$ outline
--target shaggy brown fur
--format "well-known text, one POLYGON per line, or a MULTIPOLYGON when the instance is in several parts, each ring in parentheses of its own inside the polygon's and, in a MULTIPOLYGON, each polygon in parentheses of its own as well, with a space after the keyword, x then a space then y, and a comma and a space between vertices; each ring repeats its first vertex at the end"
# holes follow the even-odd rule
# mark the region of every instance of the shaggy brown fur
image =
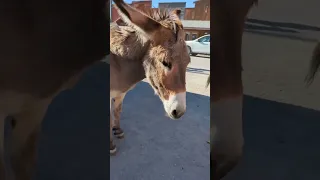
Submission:
MULTIPOLYGON (((115 99, 117 106, 122 106, 122 98, 117 98, 128 92, 138 82, 147 77, 151 85, 162 101, 168 100, 170 95, 186 91, 185 82, 185 78, 186 68, 190 60, 184 39, 184 34, 183 27, 179 18, 180 11, 176 10, 171 12, 165 11, 154 11, 142 12, 129 6, 121 0, 116 0, 115 5, 122 20, 119 20, 110 27, 111 33, 110 45, 111 57, 110 61, 111 73, 111 82, 110 86, 111 97, 115 99), (125 26, 122 25, 125 22, 125 26)), ((114 107, 111 110, 114 115, 116 124, 120 124, 119 121, 120 115, 119 107, 114 107)), ((115 152, 115 146, 111 145, 114 149, 110 149, 110 152, 115 152)), ((120 127, 116 127, 118 131, 122 131, 120 127)), ((112 144, 112 136, 109 143, 112 144)))

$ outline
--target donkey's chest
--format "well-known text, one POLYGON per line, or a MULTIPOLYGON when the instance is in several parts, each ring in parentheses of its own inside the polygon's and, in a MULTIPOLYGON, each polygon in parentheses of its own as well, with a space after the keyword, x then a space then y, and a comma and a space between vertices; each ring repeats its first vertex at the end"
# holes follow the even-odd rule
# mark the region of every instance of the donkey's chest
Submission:
POLYGON ((118 97, 122 94, 124 94, 133 89, 136 85, 137 84, 134 84, 130 87, 125 89, 119 90, 110 90, 110 97, 113 98, 118 97))
POLYGON ((137 83, 142 80, 140 78, 136 78, 131 76, 126 76, 123 74, 118 72, 114 73, 113 73, 111 69, 110 79, 110 97, 117 97, 121 94, 126 93, 134 88, 137 83))

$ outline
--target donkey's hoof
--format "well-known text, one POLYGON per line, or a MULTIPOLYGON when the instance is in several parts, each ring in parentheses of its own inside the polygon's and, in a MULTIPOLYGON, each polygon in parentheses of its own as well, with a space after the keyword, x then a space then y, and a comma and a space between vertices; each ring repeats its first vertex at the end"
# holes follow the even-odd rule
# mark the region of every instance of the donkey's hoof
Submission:
POLYGON ((115 154, 117 150, 116 145, 113 144, 113 142, 110 142, 110 155, 115 155, 115 154))
POLYGON ((115 155, 117 151, 116 146, 114 149, 110 149, 110 155, 115 155))
POLYGON ((114 148, 110 147, 110 155, 115 155, 117 151, 117 150, 116 146, 112 147, 114 148))
POLYGON ((119 134, 114 133, 115 136, 119 139, 123 139, 124 137, 124 132, 123 132, 119 134))
POLYGON ((116 127, 113 128, 114 134, 118 139, 120 139, 124 138, 124 133, 122 129, 120 128, 114 128, 116 127))

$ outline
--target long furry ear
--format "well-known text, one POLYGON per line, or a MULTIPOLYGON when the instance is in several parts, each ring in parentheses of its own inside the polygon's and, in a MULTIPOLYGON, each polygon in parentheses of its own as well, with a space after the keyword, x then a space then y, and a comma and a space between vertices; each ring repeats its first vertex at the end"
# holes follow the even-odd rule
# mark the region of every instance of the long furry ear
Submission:
POLYGON ((121 26, 125 26, 126 25, 122 19, 120 18, 119 18, 114 22, 118 25, 121 26))
POLYGON ((162 25, 156 21, 145 14, 132 7, 127 4, 122 0, 114 0, 115 4, 115 6, 119 15, 124 22, 130 26, 131 26, 136 29, 142 31, 147 34, 149 35, 160 28, 161 28, 162 25))
POLYGON ((175 9, 171 11, 169 15, 170 15, 170 19, 172 19, 175 23, 177 26, 178 27, 174 26, 175 29, 174 30, 176 34, 179 30, 179 29, 183 29, 183 27, 182 23, 180 19, 181 11, 180 9, 175 9))
POLYGON ((180 21, 181 10, 179 9, 175 9, 171 11, 170 14, 172 19, 178 21, 180 21))

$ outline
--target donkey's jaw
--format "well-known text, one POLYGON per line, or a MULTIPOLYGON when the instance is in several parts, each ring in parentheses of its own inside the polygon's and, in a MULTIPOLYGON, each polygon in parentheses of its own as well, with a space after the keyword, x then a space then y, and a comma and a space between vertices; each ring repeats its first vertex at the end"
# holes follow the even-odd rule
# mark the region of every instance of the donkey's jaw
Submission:
POLYGON ((170 95, 168 100, 163 100, 163 103, 165 110, 170 118, 173 119, 177 119, 179 118, 185 113, 186 109, 186 92, 181 92, 179 93, 170 95))

